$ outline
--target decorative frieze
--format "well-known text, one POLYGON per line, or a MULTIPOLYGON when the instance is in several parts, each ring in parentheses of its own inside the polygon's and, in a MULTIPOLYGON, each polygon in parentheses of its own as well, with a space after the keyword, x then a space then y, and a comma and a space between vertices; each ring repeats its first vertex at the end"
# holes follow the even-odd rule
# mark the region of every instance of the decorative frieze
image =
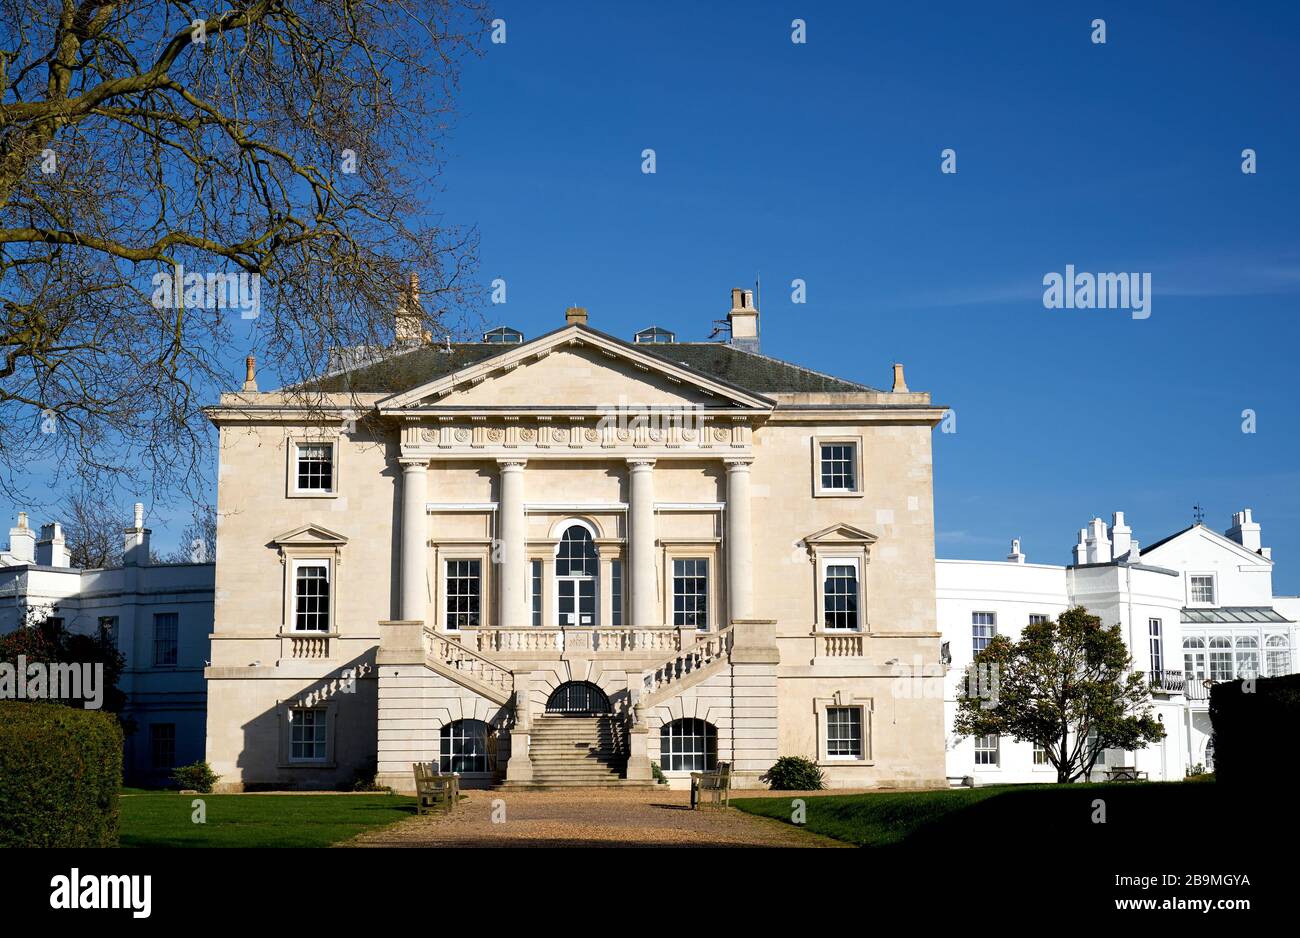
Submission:
POLYGON ((593 455, 644 450, 712 453, 719 455, 741 451, 747 455, 752 445, 752 428, 746 417, 724 418, 676 414, 663 416, 642 414, 628 419, 576 417, 554 419, 547 417, 436 417, 438 421, 407 425, 402 436, 406 455, 430 454, 449 455, 482 451, 486 456, 502 450, 552 452, 556 455, 592 451, 593 455))

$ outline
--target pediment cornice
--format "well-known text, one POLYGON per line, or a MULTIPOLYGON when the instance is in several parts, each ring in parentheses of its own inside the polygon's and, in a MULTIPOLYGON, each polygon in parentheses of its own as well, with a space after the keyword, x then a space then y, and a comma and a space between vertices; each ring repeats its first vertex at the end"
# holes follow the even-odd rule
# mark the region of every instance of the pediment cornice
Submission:
MULTIPOLYGON (((415 413, 444 412, 455 408, 444 400, 458 391, 473 388, 499 375, 508 374, 563 349, 583 350, 598 354, 611 362, 611 366, 652 375, 668 384, 691 390, 708 402, 702 405, 704 410, 741 411, 759 414, 770 413, 776 406, 773 400, 672 363, 585 326, 573 325, 523 344, 513 349, 408 390, 381 399, 375 404, 379 413, 394 416, 415 413)), ((690 410, 699 408, 693 403, 673 406, 651 405, 646 409, 690 410)), ((548 408, 512 407, 509 411, 519 414, 545 412, 548 408)), ((586 405, 575 401, 575 407, 593 412, 600 410, 596 402, 586 405)))

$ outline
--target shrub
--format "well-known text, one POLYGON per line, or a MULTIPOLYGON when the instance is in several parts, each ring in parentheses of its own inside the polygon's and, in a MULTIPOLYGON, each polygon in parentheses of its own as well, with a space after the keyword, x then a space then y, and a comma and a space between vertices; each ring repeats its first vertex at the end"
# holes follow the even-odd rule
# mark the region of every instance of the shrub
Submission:
POLYGON ((1212 687, 1209 712, 1213 726, 1215 774, 1217 782, 1228 785, 1253 785, 1258 783, 1291 784, 1300 770, 1300 751, 1284 742, 1300 720, 1300 673, 1281 677, 1219 683, 1212 687))
POLYGON ((346 789, 355 792, 377 792, 392 793, 393 789, 389 786, 378 784, 374 772, 366 772, 358 772, 350 787, 346 789))
POLYGON ((771 790, 795 791, 810 790, 820 790, 824 788, 824 774, 816 764, 806 758, 794 756, 786 756, 778 759, 760 779, 768 783, 771 790))
POLYGON ((215 784, 220 778, 206 761, 198 761, 189 765, 177 767, 172 772, 171 779, 176 786, 184 790, 193 790, 206 794, 211 793, 215 784))
POLYGON ((652 761, 651 764, 652 777, 658 784, 668 784, 668 781, 661 768, 658 762, 652 761))
POLYGON ((0 701, 0 847, 110 847, 118 845, 119 827, 118 791, 122 784, 122 732, 115 718, 109 713, 42 702, 0 701))

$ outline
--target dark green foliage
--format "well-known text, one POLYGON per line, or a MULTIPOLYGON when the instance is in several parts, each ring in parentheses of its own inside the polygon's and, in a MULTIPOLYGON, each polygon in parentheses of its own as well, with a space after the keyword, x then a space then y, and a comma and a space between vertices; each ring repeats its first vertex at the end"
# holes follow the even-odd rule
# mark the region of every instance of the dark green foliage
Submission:
POLYGON ((198 761, 189 765, 177 767, 173 770, 171 778, 174 784, 182 790, 192 790, 202 793, 211 793, 220 776, 215 773, 206 761, 198 761))
POLYGON ((772 790, 795 791, 820 790, 824 788, 824 774, 816 764, 806 758, 795 756, 780 757, 765 774, 760 777, 772 790))
MULTIPOLYGON (((0 637, 0 660, 17 666, 20 655, 24 656, 27 664, 38 663, 102 664, 104 692, 102 710, 119 714, 125 703, 125 694, 116 686, 125 664, 122 655, 104 638, 73 633, 55 622, 41 610, 29 617, 31 621, 12 632, 0 637)), ((71 706, 80 706, 84 701, 63 701, 71 706)))
POLYGON ((1300 754, 1289 741, 1300 722, 1300 675, 1294 674, 1281 677, 1251 679, 1215 684, 1211 691, 1209 711, 1214 733, 1214 766, 1216 779, 1226 785, 1294 783, 1300 768, 1300 754))
POLYGON ((119 831, 118 792, 122 782, 122 733, 115 718, 107 713, 42 702, 0 701, 0 847, 117 847, 119 831))

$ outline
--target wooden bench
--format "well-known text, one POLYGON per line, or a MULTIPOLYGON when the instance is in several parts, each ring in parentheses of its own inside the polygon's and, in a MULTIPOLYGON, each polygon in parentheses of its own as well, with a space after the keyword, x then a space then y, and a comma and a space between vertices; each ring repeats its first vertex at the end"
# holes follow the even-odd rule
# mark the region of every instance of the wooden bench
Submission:
POLYGON ((719 762, 715 770, 691 773, 691 795, 690 800, 692 809, 701 808, 706 794, 710 803, 714 806, 727 807, 729 803, 729 794, 731 778, 731 767, 729 762, 719 762))
POLYGON ((417 803, 417 813, 421 815, 432 808, 442 805, 448 813, 455 807, 459 797, 459 774, 442 774, 435 763, 414 763, 413 768, 415 779, 417 803))
POLYGON ((1144 781, 1148 780, 1148 773, 1144 771, 1138 771, 1135 767, 1127 766, 1119 766, 1107 769, 1106 776, 1108 781, 1117 782, 1129 782, 1144 781))

